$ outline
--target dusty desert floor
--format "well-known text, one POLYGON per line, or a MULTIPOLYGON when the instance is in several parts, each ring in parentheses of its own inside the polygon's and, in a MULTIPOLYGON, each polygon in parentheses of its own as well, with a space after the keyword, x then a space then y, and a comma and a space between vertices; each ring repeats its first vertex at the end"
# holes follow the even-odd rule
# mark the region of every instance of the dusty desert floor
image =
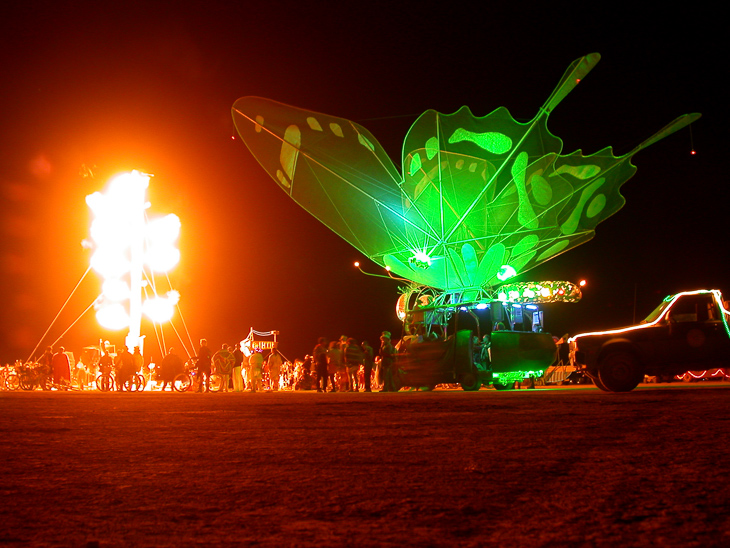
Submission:
POLYGON ((0 392, 0 545, 17 546, 451 546, 730 546, 730 383, 716 383, 649 385, 627 394, 604 394, 593 386, 499 392, 493 390, 414 392, 390 394, 286 392, 229 394, 0 392))

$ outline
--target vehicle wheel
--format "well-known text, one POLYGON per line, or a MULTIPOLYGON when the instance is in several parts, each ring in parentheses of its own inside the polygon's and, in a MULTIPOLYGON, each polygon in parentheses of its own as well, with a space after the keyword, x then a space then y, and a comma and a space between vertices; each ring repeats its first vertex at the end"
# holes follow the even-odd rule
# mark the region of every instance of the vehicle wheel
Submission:
POLYGON ((20 380, 19 376, 15 373, 10 373, 6 378, 6 385, 8 390, 15 391, 20 388, 20 380))
POLYGON ((611 392, 603 384, 599 377, 591 377, 595 385, 601 390, 607 392, 611 392))
POLYGON ((465 391, 477 391, 481 387, 481 383, 478 376, 476 372, 469 372, 461 375, 459 381, 461 388, 465 391))
POLYGON ((97 389, 103 392, 108 392, 114 389, 114 380, 109 374, 103 374, 98 376, 96 380, 96 385, 97 389))
POLYGON ((506 384, 496 383, 498 382, 493 383, 494 388, 497 390, 512 390, 516 389, 519 385, 519 381, 511 381, 506 384))
POLYGON ((192 384, 192 380, 189 374, 185 373, 181 373, 176 376, 173 381, 172 386, 173 389, 178 392, 185 392, 189 390, 192 384))
POLYGON ((35 383, 31 374, 24 373, 19 376, 19 387, 23 390, 28 391, 32 391, 35 387, 35 383))
POLYGON ((599 364, 598 377, 599 381, 606 390, 612 392, 627 392, 633 390, 643 378, 643 373, 637 360, 633 354, 626 352, 618 352, 606 356, 599 364))

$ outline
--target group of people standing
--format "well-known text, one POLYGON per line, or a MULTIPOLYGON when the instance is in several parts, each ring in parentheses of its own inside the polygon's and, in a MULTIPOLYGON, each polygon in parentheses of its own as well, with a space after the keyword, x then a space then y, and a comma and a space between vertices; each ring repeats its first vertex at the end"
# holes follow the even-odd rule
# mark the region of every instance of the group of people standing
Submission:
MULTIPOLYGON (((284 361, 279 351, 275 348, 265 357, 260 348, 245 352, 240 343, 234 346, 223 344, 220 350, 213 352, 210 348, 206 339, 202 339, 194 360, 196 373, 196 392, 210 392, 211 374, 220 376, 219 392, 240 392, 247 390, 254 392, 263 391, 263 375, 264 365, 268 366, 269 387, 273 392, 279 389, 281 372, 284 361)), ((166 390, 168 384, 172 384, 176 376, 184 371, 184 362, 171 348, 162 360, 158 378, 163 381, 162 391, 166 390)))
MULTIPOLYGON (((43 374, 47 377, 51 379, 53 384, 60 387, 70 385, 71 381, 71 365, 70 360, 63 346, 59 347, 54 354, 52 347, 48 346, 38 362, 43 368, 43 374)), ((45 381, 40 385, 45 386, 45 381)))
POLYGON ((339 339, 328 343, 326 338, 320 336, 312 354, 317 392, 350 391, 356 391, 371 392, 374 379, 377 386, 383 386, 382 391, 396 391, 393 381, 395 349, 390 342, 390 332, 384 331, 380 337, 381 343, 379 352, 380 362, 377 370, 378 374, 373 378, 375 359, 374 351, 367 341, 363 341, 358 345, 357 341, 351 337, 343 336, 339 339), (362 377, 359 373, 362 366, 362 377))
MULTIPOLYGON (((395 391, 394 376, 394 364, 397 351, 390 342, 390 332, 385 331, 381 334, 376 363, 376 352, 366 340, 359 343, 352 337, 343 336, 329 343, 325 337, 320 337, 311 357, 304 360, 305 369, 315 383, 318 392, 337 391, 358 391, 371 392, 373 387, 382 387, 381 391, 395 391)), ((268 372, 268 384, 271 391, 279 390, 285 361, 279 351, 275 348, 265 356, 261 349, 244 348, 241 343, 234 346, 223 344, 220 350, 215 352, 209 347, 206 339, 201 339, 197 354, 192 358, 196 372, 194 388, 197 392, 211 392, 211 374, 220 376, 219 392, 264 391, 264 371, 268 372)), ((138 346, 131 352, 125 347, 114 357, 103 345, 98 364, 99 373, 104 374, 114 373, 116 388, 121 391, 126 380, 144 369, 144 359, 138 346)), ((70 359, 61 346, 55 354, 49 346, 39 361, 57 386, 71 383, 70 359)), ((156 370, 156 380, 162 383, 161 391, 171 390, 176 377, 185 372, 185 359, 170 347, 156 370)), ((283 377, 286 384, 286 370, 283 377)))

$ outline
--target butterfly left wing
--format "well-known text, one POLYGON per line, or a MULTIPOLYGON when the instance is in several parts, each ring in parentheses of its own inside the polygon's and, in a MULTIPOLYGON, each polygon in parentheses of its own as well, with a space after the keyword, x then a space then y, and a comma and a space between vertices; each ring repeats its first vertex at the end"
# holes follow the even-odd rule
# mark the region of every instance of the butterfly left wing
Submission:
POLYGON ((405 212, 401 195, 402 178, 396 167, 371 133, 361 126, 348 120, 297 108, 263 98, 245 97, 234 102, 232 113, 236 129, 249 149, 265 170, 294 201, 364 254, 383 265, 382 256, 406 245, 407 231, 428 231, 428 225, 416 216, 405 212))

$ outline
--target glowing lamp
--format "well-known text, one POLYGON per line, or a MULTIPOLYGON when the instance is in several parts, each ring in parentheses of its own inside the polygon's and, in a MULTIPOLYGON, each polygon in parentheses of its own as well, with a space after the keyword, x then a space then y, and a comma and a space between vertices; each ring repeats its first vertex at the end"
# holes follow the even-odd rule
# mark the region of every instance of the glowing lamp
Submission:
POLYGON ((427 269, 431 266, 432 262, 431 258, 428 254, 423 251, 415 251, 412 257, 411 256, 408 262, 421 269, 427 269))
POLYGON ((165 246, 151 246, 145 254, 145 262, 154 272, 166 272, 172 269, 180 261, 180 254, 179 250, 173 247, 165 246))
POLYGON ((157 297, 147 300, 143 303, 142 310, 144 314, 154 321, 160 323, 168 321, 171 319, 174 313, 174 308, 179 300, 179 293, 175 291, 172 291, 168 293, 167 297, 157 297))
POLYGON ((508 265, 503 265, 497 275, 498 280, 504 281, 516 275, 516 270, 512 266, 508 265))
POLYGON ((102 293, 107 300, 117 302, 130 298, 130 289, 128 284, 120 279, 115 279, 111 278, 105 280, 102 285, 102 293))
POLYGON ((102 305, 96 312, 96 317, 99 324, 108 329, 113 330, 119 330, 129 326, 129 317, 123 305, 116 303, 102 305))
POLYGON ((152 245, 171 244, 179 237, 181 225, 179 218, 175 214, 170 214, 166 216, 149 222, 146 227, 146 236, 152 245))
POLYGON ((99 273, 102 277, 116 279, 126 274, 130 269, 130 262, 120 253, 116 253, 112 250, 104 248, 98 248, 92 256, 90 262, 92 268, 99 273))

